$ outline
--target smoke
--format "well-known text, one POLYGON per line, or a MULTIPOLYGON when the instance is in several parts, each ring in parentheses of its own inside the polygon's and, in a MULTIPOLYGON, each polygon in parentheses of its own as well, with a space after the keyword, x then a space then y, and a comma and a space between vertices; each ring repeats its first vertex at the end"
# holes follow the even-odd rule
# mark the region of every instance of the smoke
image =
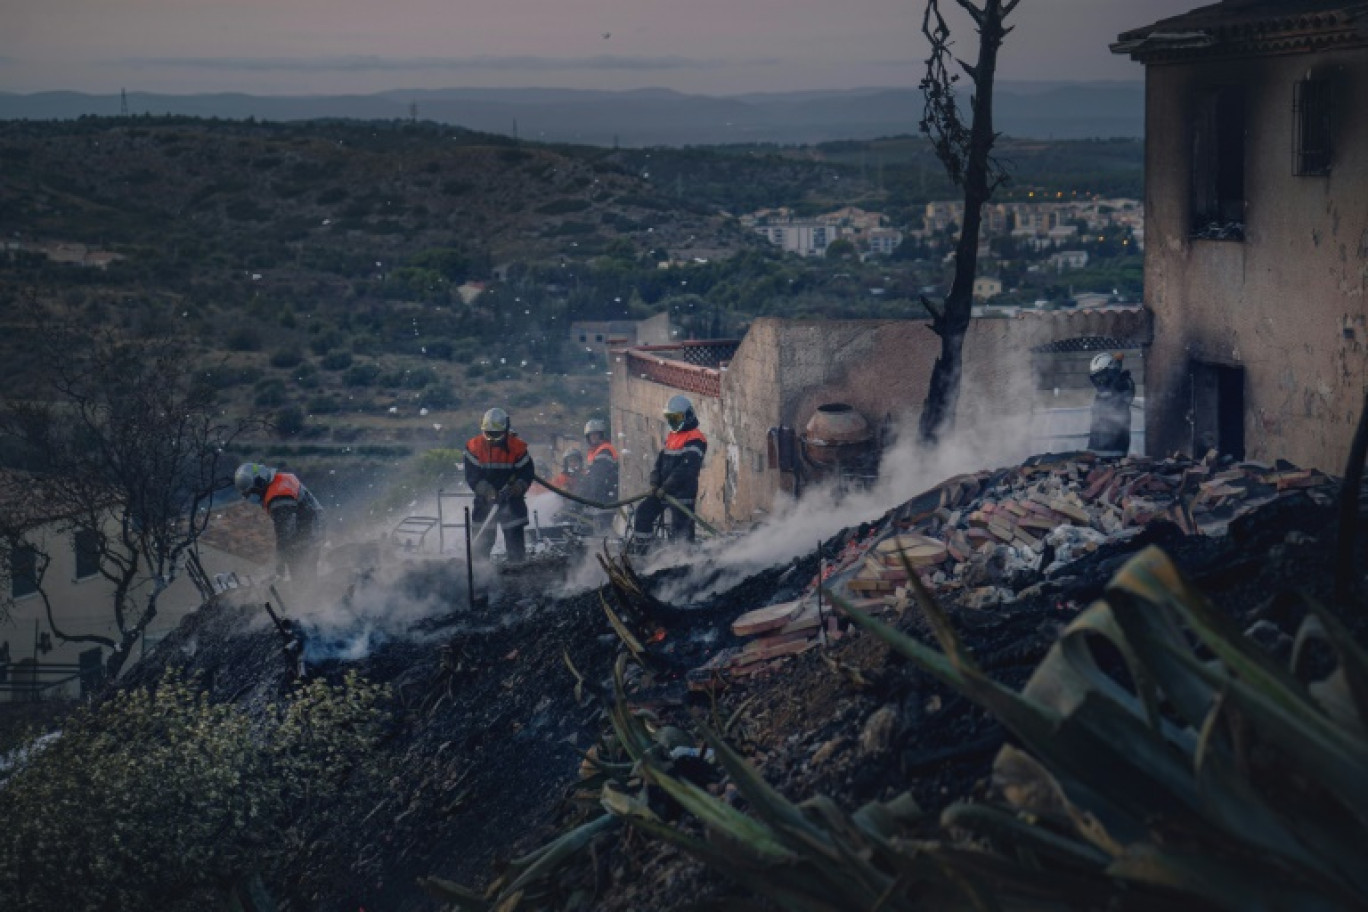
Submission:
POLYGON ((935 448, 925 446, 919 441, 916 416, 904 415, 896 429, 896 444, 883 454, 878 481, 870 489, 840 492, 831 487, 808 488, 798 500, 788 497, 776 503, 776 511, 745 536, 708 542, 691 555, 675 549, 652 558, 643 569, 649 571, 681 560, 723 568, 701 585, 696 574, 670 581, 655 595, 675 603, 701 600, 730 588, 756 572, 815 551, 819 544, 845 529, 877 519, 904 502, 954 476, 1021 462, 1030 454, 1031 417, 1026 410, 1015 416, 989 415, 992 400, 964 392, 955 430, 945 435, 935 448))
MULTIPOLYGON (((418 643, 444 641, 454 634, 489 630, 515 622, 540 607, 533 599, 504 599, 508 581, 487 563, 477 562, 474 580, 477 603, 472 609, 466 563, 463 512, 451 510, 439 515, 434 502, 412 505, 412 516, 430 519, 433 523, 391 523, 348 529, 349 540, 325 546, 317 580, 307 585, 297 580, 277 581, 271 599, 277 612, 299 626, 305 634, 305 660, 311 662, 334 660, 353 662, 366 658, 383 644, 399 641, 418 643), (450 525, 438 530, 437 518, 450 525), (498 603, 497 615, 487 607, 498 603)), ((528 549, 535 547, 530 517, 534 510, 543 527, 554 520, 562 499, 550 493, 529 498, 528 549)), ((503 552, 502 533, 497 533, 494 554, 503 552)), ((271 624, 264 612, 258 627, 271 624)))

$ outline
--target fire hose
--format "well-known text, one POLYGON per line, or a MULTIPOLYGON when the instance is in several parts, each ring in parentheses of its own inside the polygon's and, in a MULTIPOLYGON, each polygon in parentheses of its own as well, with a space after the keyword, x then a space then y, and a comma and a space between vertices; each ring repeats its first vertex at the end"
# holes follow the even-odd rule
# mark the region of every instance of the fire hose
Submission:
MULTIPOLYGON (((614 502, 600 503, 559 488, 539 476, 534 476, 535 480, 550 491, 575 502, 598 509, 609 510, 630 505, 652 496, 654 491, 648 491, 614 502)), ((706 532, 713 535, 719 535, 717 530, 699 517, 688 507, 672 495, 661 491, 658 496, 667 503, 687 516, 706 532)))

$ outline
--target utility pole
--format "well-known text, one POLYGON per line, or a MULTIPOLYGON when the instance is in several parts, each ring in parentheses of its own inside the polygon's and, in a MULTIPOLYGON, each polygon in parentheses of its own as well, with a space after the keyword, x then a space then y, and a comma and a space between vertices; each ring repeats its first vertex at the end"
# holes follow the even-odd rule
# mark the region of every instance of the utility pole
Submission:
POLYGON ((411 101, 409 105, 409 114, 411 123, 416 123, 418 115, 418 106, 416 101, 411 101))
POLYGON ((126 89, 121 88, 121 98, 120 117, 127 117, 129 113, 127 100, 126 89))

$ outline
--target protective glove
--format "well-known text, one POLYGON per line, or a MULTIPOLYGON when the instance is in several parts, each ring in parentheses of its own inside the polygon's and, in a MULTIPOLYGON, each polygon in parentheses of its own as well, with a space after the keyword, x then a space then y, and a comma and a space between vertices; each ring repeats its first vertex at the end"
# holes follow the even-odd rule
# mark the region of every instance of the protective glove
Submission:
POLYGON ((523 497, 529 489, 528 483, 522 479, 515 479, 508 484, 506 489, 511 497, 523 497))
POLYGON ((658 471, 652 470, 648 477, 648 485, 654 490, 660 486, 661 480, 658 471))
POLYGON ((496 496, 495 488, 486 480, 481 480, 476 485, 474 490, 476 495, 483 500, 488 501, 492 501, 496 496))

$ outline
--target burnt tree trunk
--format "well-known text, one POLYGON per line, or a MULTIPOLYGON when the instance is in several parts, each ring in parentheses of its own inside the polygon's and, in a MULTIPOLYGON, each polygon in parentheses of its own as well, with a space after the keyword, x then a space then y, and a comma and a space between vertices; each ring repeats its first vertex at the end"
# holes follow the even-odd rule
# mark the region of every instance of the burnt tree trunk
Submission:
MULTIPOLYGON (((975 65, 959 64, 969 76, 973 87, 971 124, 966 136, 950 144, 937 143, 937 151, 950 174, 964 189, 964 215, 955 255, 955 272, 950 290, 939 310, 924 300, 933 316, 931 327, 941 338, 941 350, 934 366, 919 425, 920 440, 935 445, 943 432, 953 427, 961 385, 963 344, 971 319, 982 208, 1004 177, 997 170, 990 154, 996 139, 993 127, 993 89, 998 51, 1008 31, 1003 22, 1020 0, 987 0, 981 9, 967 0, 956 0, 975 20, 979 37, 978 61, 975 65), (954 163, 946 159, 950 154, 956 155, 954 163)), ((948 53, 948 37, 934 0, 928 0, 928 24, 933 13, 941 24, 940 47, 926 24, 924 30, 933 43, 933 53, 948 53)), ((950 87, 942 78, 941 91, 948 95, 950 87)), ((930 106, 934 95, 923 83, 930 106)))

